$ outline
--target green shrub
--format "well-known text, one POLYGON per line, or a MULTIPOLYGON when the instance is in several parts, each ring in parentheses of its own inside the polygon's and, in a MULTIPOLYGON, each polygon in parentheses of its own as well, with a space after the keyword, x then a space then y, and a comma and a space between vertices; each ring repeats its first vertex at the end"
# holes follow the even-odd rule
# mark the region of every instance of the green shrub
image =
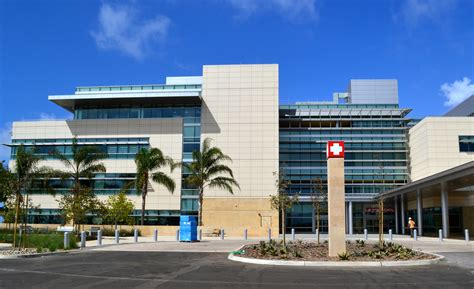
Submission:
MULTIPOLYGON (((133 228, 128 230, 126 229, 119 229, 119 233, 120 237, 127 237, 134 236, 134 230, 133 228)), ((115 229, 109 228, 102 228, 101 231, 103 236, 115 236, 115 229)), ((142 231, 138 230, 138 236, 141 236, 141 232, 142 231)))
POLYGON ((48 244, 48 250, 51 252, 55 252, 57 249, 57 244, 53 242, 52 242, 48 244))
POLYGON ((350 260, 349 259, 349 254, 346 252, 338 254, 338 256, 339 260, 344 261, 350 260))
POLYGON ((36 253, 42 253, 43 252, 43 248, 41 246, 37 246, 36 249, 36 253))

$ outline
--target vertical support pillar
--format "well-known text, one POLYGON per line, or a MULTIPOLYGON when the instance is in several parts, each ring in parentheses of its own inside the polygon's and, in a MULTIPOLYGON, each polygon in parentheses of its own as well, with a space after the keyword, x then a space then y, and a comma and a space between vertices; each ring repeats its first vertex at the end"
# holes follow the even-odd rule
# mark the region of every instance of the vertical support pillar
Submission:
POLYGON ((119 244, 120 237, 119 232, 119 231, 117 228, 115 231, 115 243, 118 244, 119 244))
POLYGON ((395 223, 395 233, 398 234, 399 234, 399 219, 398 214, 399 216, 398 205, 398 196, 396 196, 394 197, 394 201, 395 223))
MULTIPOLYGON (((329 250, 328 255, 331 257, 335 257, 342 253, 346 253, 345 232, 345 194, 344 171, 344 157, 334 157, 332 158, 328 158, 327 164, 328 178, 328 244, 329 250)), ((328 141, 328 151, 335 147, 339 142, 332 143, 328 141)))
POLYGON ((423 198, 422 193, 420 189, 417 189, 416 194, 417 215, 417 230, 418 236, 422 236, 423 234, 423 198))
POLYGON ((99 230, 97 232, 97 246, 101 246, 102 244, 102 232, 103 231, 99 230))
POLYGON ((82 249, 86 247, 86 232, 84 231, 83 230, 80 234, 80 248, 82 249))
POLYGON ((348 204, 348 231, 349 235, 353 235, 353 214, 352 201, 349 201, 348 204))
POLYGON ((176 234, 175 238, 176 236, 176 241, 179 241, 180 239, 180 229, 176 229, 176 234))
POLYGON ((402 235, 405 235, 406 222, 405 217, 405 196, 403 193, 400 197, 401 217, 401 229, 402 235))
POLYGON ((158 229, 154 229, 153 234, 153 240, 154 242, 158 242, 158 229))
POLYGON ((70 240, 69 236, 69 232, 64 232, 64 240, 63 245, 64 249, 68 249, 69 247, 70 240))
POLYGON ((441 186, 441 206, 442 226, 443 234, 444 238, 448 238, 449 236, 449 209, 448 194, 446 186, 446 183, 442 183, 441 186))

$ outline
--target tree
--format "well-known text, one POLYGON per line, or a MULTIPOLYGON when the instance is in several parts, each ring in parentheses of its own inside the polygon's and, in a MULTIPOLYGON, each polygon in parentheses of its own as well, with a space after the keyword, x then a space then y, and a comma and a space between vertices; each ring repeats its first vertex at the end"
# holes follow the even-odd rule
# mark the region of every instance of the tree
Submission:
MULTIPOLYGON (((42 182, 37 182, 38 185, 47 183, 47 177, 52 169, 45 167, 40 167, 39 164, 41 158, 35 154, 35 147, 31 150, 26 150, 24 146, 20 145, 17 150, 14 168, 9 177, 7 173, 3 172, 4 175, 9 182, 8 186, 13 194, 14 201, 14 205, 13 205, 15 213, 14 220, 13 247, 16 248, 18 223, 20 219, 20 212, 22 209, 22 204, 25 204, 24 211, 23 225, 25 228, 28 217, 28 208, 30 203, 29 198, 29 191, 31 188, 34 181, 39 179, 42 182)), ((25 235, 25 245, 26 243, 26 233, 25 235)))
POLYGON ((233 171, 226 165, 222 162, 232 162, 231 158, 223 153, 219 147, 211 146, 212 138, 207 138, 203 141, 201 151, 193 151, 193 160, 190 164, 184 162, 180 163, 189 174, 185 179, 185 183, 197 189, 198 191, 198 222, 199 226, 203 226, 202 217, 202 209, 204 192, 206 188, 216 188, 225 190, 232 194, 234 193, 233 187, 240 189, 238 182, 234 179, 233 171))
POLYGON ((98 146, 79 146, 75 137, 72 143, 72 155, 70 158, 68 155, 55 151, 51 154, 55 157, 66 167, 61 171, 55 171, 55 174, 60 177, 63 181, 67 180, 72 182, 68 195, 62 195, 59 201, 60 206, 63 210, 63 216, 68 220, 72 220, 73 226, 77 233, 80 231, 80 225, 84 220, 86 212, 94 211, 97 205, 97 201, 93 190, 84 183, 93 178, 95 173, 106 172, 106 168, 102 162, 107 156, 98 146))
POLYGON ((126 192, 127 189, 119 191, 119 194, 110 196, 105 204, 105 219, 109 222, 114 224, 117 230, 117 225, 128 224, 133 224, 133 219, 131 215, 134 209, 134 205, 132 201, 127 197, 126 192))
MULTIPOLYGON (((377 204, 377 217, 378 221, 379 241, 379 247, 383 249, 384 243, 384 235, 383 231, 384 227, 384 201, 382 197, 379 197, 377 204)), ((377 159, 379 163, 379 174, 380 178, 382 181, 382 195, 385 189, 385 180, 384 167, 380 154, 376 153, 375 155, 375 159, 377 159)))
POLYGON ((72 221, 75 228, 76 232, 79 232, 80 224, 83 224, 86 220, 87 214, 95 214, 100 213, 102 205, 101 203, 95 195, 92 189, 87 187, 81 187, 80 190, 75 190, 73 194, 62 195, 58 201, 59 205, 57 206, 60 208, 63 218, 67 222, 72 221))
POLYGON ((323 185, 321 178, 316 178, 315 180, 314 178, 314 183, 312 189, 311 199, 313 207, 316 211, 316 218, 317 238, 317 242, 319 245, 320 241, 320 216, 324 209, 326 209, 327 203, 327 191, 324 190, 323 185))
POLYGON ((4 165, 4 161, 3 160, 0 164, 0 202, 1 202, 5 203, 13 194, 13 187, 12 185, 14 181, 14 174, 7 169, 4 165))
POLYGON ((286 249, 286 212, 291 209, 294 204, 298 202, 298 194, 291 196, 288 195, 287 190, 289 184, 289 180, 287 180, 286 176, 282 167, 281 166, 279 171, 273 173, 276 178, 275 184, 277 189, 277 195, 270 195, 270 199, 271 207, 276 210, 280 213, 282 228, 283 241, 283 245, 286 249))
POLYGON ((160 149, 156 148, 142 148, 137 154, 135 158, 136 168, 136 176, 135 185, 138 193, 141 194, 142 200, 141 221, 141 225, 144 225, 144 219, 146 204, 146 199, 148 192, 148 188, 150 179, 156 183, 165 186, 172 194, 174 191, 176 186, 174 180, 165 173, 157 170, 159 170, 169 166, 172 172, 174 168, 174 163, 172 159, 164 155, 160 149))

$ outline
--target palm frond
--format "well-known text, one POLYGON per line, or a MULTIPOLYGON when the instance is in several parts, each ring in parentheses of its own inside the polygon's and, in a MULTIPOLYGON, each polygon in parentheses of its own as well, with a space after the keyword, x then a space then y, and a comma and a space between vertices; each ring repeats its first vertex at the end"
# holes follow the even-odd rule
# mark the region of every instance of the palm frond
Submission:
POLYGON ((176 184, 175 184, 174 180, 164 173, 162 172, 156 172, 152 174, 152 180, 158 184, 165 186, 171 193, 173 193, 175 189, 176 184))

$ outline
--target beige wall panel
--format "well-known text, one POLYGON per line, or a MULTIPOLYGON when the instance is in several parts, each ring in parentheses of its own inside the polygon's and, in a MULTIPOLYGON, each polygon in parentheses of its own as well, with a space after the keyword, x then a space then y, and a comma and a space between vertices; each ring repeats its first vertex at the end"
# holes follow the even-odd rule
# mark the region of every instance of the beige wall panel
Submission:
MULTIPOLYGON (((168 119, 128 119, 106 120, 78 120, 56 121, 16 122, 13 125, 13 139, 26 139, 71 138, 75 137, 80 138, 127 138, 148 137, 151 147, 158 147, 167 155, 178 161, 182 161, 182 118, 170 118, 168 119)), ((172 176, 176 183, 176 191, 172 194, 163 187, 152 182, 150 188, 147 199, 146 208, 154 210, 180 210, 181 170, 182 169, 178 168, 171 173, 168 168, 163 171, 172 176)), ((108 159, 103 161, 109 173, 135 173, 136 167, 133 159, 108 159)), ((59 196, 32 195, 33 204, 45 209, 55 209, 58 205, 56 200, 59 196)), ((47 166, 57 169, 64 169, 63 165, 57 160, 46 160, 41 162, 41 165, 47 166)), ((136 209, 141 209, 141 198, 135 194, 128 197, 134 202, 136 209)), ((98 195, 100 199, 105 200, 108 196, 98 195)), ((10 165, 14 167, 14 161, 10 161, 10 165)))
POLYGON ((474 160, 474 154, 459 151, 459 135, 474 135, 474 118, 470 117, 427 117, 410 129, 409 134, 410 156, 411 176, 413 181, 435 174, 448 169, 474 160))

